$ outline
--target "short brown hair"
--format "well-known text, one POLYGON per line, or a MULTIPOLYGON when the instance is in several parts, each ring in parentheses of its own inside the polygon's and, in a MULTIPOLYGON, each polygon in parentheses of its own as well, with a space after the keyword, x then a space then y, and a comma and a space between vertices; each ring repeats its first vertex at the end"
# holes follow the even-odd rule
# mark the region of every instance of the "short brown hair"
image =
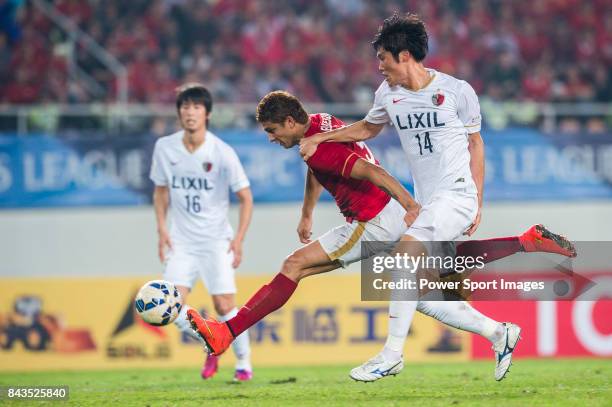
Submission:
POLYGON ((283 123, 289 115, 297 122, 301 124, 306 124, 308 120, 308 115, 301 103, 295 96, 285 91, 278 90, 269 93, 262 98, 257 107, 256 114, 256 120, 260 123, 266 122, 277 123, 283 123))

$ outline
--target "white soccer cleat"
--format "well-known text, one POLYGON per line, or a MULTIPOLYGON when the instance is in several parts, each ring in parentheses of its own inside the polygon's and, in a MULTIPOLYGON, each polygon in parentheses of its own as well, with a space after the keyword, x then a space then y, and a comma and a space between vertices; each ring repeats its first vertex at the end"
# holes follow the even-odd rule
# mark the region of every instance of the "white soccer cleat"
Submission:
POLYGON ((505 333, 503 337, 493 345, 492 349, 494 350, 496 359, 495 378, 497 381, 501 381, 507 373, 512 363, 512 354, 520 338, 521 328, 517 325, 508 322, 503 324, 505 328, 505 333))
POLYGON ((368 382, 372 382, 387 376, 394 376, 401 372, 404 366, 403 359, 392 361, 387 361, 381 353, 363 364, 351 370, 350 375, 351 378, 357 381, 368 382))

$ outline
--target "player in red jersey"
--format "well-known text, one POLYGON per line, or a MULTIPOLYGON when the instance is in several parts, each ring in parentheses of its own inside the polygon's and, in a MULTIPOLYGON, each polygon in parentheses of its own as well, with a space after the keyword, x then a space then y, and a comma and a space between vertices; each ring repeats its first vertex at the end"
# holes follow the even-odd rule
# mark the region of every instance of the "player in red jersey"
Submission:
MULTIPOLYGON (((269 284, 262 287, 245 305, 235 317, 223 324, 210 320, 204 320, 195 312, 189 315, 193 326, 207 342, 210 352, 217 354, 223 353, 237 335, 270 313, 281 307, 291 296, 302 278, 312 275, 331 271, 361 259, 360 241, 396 241, 418 214, 418 206, 405 188, 382 168, 377 163, 369 149, 362 143, 328 143, 309 160, 302 214, 298 229, 300 240, 307 244, 290 255, 284 261, 280 271, 269 284), (346 223, 329 231, 315 241, 310 241, 313 209, 324 187, 331 193, 346 219, 346 223)), ((278 91, 266 95, 258 105, 257 119, 269 136, 270 141, 288 148, 298 145, 301 138, 323 131, 328 131, 344 125, 341 121, 327 114, 309 116, 295 97, 285 92, 278 91)))
MULTIPOLYGON (((418 215, 418 207, 407 190, 380 166, 364 143, 344 143, 323 143, 309 160, 302 214, 298 228, 299 241, 307 244, 286 258, 280 271, 270 283, 262 287, 245 305, 235 317, 225 323, 203 318, 194 311, 188 314, 194 328, 206 342, 211 353, 222 354, 236 336, 270 313, 279 308, 289 299, 301 279, 311 275, 330 271, 363 258, 359 241, 398 241, 404 231, 418 215), (312 213, 323 187, 330 192, 347 221, 344 225, 334 228, 316 240, 311 242, 312 213)), ((257 119, 268 134, 270 141, 288 148, 298 145, 302 138, 344 126, 341 120, 327 114, 308 115, 296 98, 286 92, 276 91, 265 96, 258 105, 257 119)), ((448 303, 437 301, 420 301, 417 310, 454 327, 492 337, 502 324, 485 317, 466 303, 448 303)), ((489 258, 498 259, 522 250, 521 238, 531 243, 532 238, 514 237, 482 241, 484 245, 465 244, 465 252, 471 255, 478 250, 491 252, 489 258), (493 241, 507 243, 493 245, 493 241)), ((404 342, 412 316, 390 319, 390 337, 392 343, 404 342)), ((377 369, 377 374, 350 374, 354 379, 368 381, 399 373, 404 365, 400 354, 398 360, 394 360, 383 370, 377 369)), ((401 301, 390 301, 390 315, 401 313, 401 301)), ((562 254, 570 255, 569 250, 553 244, 555 251, 565 250, 562 254)), ((542 245, 532 248, 542 250, 542 245)), ((457 255, 463 254, 459 249, 457 255)))

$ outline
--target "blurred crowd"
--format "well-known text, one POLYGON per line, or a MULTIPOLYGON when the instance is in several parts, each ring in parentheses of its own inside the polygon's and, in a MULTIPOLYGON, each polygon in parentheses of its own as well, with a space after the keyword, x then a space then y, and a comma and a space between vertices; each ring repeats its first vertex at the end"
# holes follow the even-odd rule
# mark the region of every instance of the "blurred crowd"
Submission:
MULTIPOLYGON (((480 95, 494 101, 610 102, 612 98, 610 71, 612 64, 612 8, 607 0, 456 1, 292 0, 88 0, 56 0, 49 3, 105 49, 127 68, 130 102, 173 103, 175 86, 187 81, 205 82, 218 102, 255 102, 271 89, 288 89, 307 102, 370 102, 381 79, 370 43, 381 21, 396 10, 417 12, 424 19, 430 33, 429 53, 424 64, 469 81, 480 95)), ((83 103, 115 100, 118 88, 116 76, 86 47, 72 45, 70 36, 30 2, 18 0, 0 0, 0 103, 30 104, 40 102, 83 103)))

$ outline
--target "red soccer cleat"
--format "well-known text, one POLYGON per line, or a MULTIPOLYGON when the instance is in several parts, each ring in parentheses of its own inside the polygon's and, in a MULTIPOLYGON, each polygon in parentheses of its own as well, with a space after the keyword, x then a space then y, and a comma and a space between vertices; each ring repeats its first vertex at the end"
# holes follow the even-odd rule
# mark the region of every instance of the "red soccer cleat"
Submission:
POLYGON ((205 342, 208 349, 208 353, 219 357, 230 345, 234 339, 234 338, 227 325, 223 322, 219 322, 213 319, 205 319, 201 317, 197 311, 193 309, 189 309, 187 312, 187 317, 191 324, 192 328, 205 342))
POLYGON ((201 374, 202 379, 209 379, 213 377, 218 371, 218 367, 219 357, 212 354, 208 354, 204 365, 202 369, 201 374))
POLYGON ((519 241, 522 247, 525 252, 543 252, 560 254, 569 257, 576 257, 577 255, 574 245, 564 237, 548 231, 543 225, 539 224, 533 226, 519 237, 519 241))
POLYGON ((241 369, 236 369, 234 377, 234 381, 249 381, 253 378, 253 374, 251 370, 241 369))

